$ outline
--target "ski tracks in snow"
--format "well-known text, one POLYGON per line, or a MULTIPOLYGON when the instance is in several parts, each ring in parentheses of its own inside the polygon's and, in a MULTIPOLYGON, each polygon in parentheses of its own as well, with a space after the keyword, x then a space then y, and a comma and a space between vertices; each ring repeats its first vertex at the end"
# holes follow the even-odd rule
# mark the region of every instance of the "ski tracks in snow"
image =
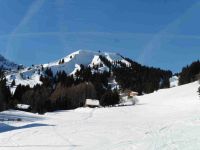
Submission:
POLYGON ((63 119, 57 119, 57 125, 53 126, 52 125, 53 131, 57 137, 58 136, 62 141, 63 139, 64 143, 68 143, 68 148, 71 148, 68 150, 72 150, 75 149, 81 145, 78 145, 74 144, 70 138, 70 136, 72 136, 78 133, 79 131, 78 127, 77 129, 76 127, 72 132, 67 135, 67 132, 66 134, 62 132, 63 133, 58 132, 60 131, 59 128, 62 128, 75 125, 79 124, 83 124, 87 121, 93 117, 95 110, 96 109, 91 109, 90 111, 81 113, 82 114, 83 114, 85 115, 81 118, 83 119, 77 120, 70 120, 72 121, 63 119))
POLYGON ((88 116, 86 116, 83 120, 83 121, 87 121, 93 117, 94 116, 95 108, 94 108, 89 112, 88 116))

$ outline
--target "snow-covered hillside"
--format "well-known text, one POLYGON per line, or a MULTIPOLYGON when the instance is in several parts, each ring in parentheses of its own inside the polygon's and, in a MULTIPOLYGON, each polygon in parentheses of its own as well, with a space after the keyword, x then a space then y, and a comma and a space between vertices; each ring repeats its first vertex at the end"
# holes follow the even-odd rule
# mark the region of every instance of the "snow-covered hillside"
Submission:
MULTIPOLYGON (((45 68, 51 68, 52 72, 55 74, 59 71, 64 71, 68 74, 75 74, 76 71, 80 69, 80 64, 87 66, 93 67, 95 65, 99 65, 98 70, 99 72, 108 71, 109 71, 109 69, 101 60, 99 55, 103 56, 108 59, 111 63, 115 61, 120 61, 128 66, 131 64, 127 61, 120 55, 116 53, 99 52, 83 50, 79 50, 65 57, 53 62, 46 64, 37 65, 29 67, 23 69, 18 72, 12 73, 6 76, 9 86, 14 79, 17 86, 19 84, 25 85, 29 84, 32 87, 37 84, 41 84, 40 80, 39 82, 40 75, 44 73, 42 70, 45 70, 45 68), (60 63, 60 62, 64 60, 64 62, 60 63)), ((12 87, 11 90, 14 91, 16 87, 12 87)))
POLYGON ((75 110, 67 111, 62 111, 50 113, 40 116, 18 111, 7 111, 0 114, 0 117, 16 117, 20 117, 25 121, 19 122, 8 122, 0 123, 0 150, 11 150, 16 149, 23 150, 64 150, 68 149, 83 150, 162 150, 198 150, 200 147, 200 100, 197 91, 199 85, 197 81, 189 84, 168 89, 164 89, 147 95, 138 97, 139 101, 137 105, 133 106, 129 106, 108 108, 98 108, 94 109, 88 108, 79 108, 75 110))
POLYGON ((19 65, 16 64, 6 59, 1 55, 0 56, 0 68, 6 71, 9 70, 17 70, 17 69, 19 65))

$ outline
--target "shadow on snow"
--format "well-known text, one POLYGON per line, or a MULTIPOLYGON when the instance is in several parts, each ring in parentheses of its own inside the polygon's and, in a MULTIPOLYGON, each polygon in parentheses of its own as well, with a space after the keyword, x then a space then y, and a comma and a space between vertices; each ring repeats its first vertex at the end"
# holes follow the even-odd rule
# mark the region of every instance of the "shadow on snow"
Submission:
POLYGON ((4 123, 0 123, 0 133, 6 132, 14 130, 23 129, 36 127, 49 126, 54 126, 52 125, 38 123, 34 123, 22 126, 18 127, 12 126, 4 123))

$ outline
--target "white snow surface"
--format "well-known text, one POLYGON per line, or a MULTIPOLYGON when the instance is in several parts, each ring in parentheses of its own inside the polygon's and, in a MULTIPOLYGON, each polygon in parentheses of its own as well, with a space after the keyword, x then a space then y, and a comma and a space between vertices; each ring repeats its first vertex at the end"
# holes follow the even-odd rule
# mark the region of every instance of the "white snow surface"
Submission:
MULTIPOLYGON (((11 150, 15 149, 20 150, 92 150, 171 150, 196 150, 200 149, 200 100, 197 91, 199 86, 198 82, 167 89, 160 90, 151 94, 142 96, 138 96, 139 102, 133 106, 98 108, 80 108, 68 111, 59 111, 45 114, 41 116, 18 111, 9 111, 3 112, 4 116, 13 116, 11 115, 22 116, 22 122, 4 122, 0 123, 0 150, 11 150)), ((1 112, 0 117, 3 116, 1 112)))
MULTIPOLYGON (((40 79, 41 74, 45 73, 41 71, 43 65, 44 70, 47 68, 51 68, 51 69, 54 75, 55 74, 59 71, 64 71, 68 74, 72 74, 73 75, 75 74, 77 70, 80 70, 80 65, 88 66, 92 67, 95 65, 103 64, 103 66, 98 68, 98 72, 110 71, 109 70, 109 68, 100 60, 99 56, 101 55, 107 58, 111 63, 115 61, 120 61, 130 67, 130 63, 127 61, 120 55, 116 53, 99 52, 84 50, 81 50, 74 52, 65 57, 58 60, 47 64, 36 65, 23 69, 18 72, 11 73, 6 76, 8 82, 6 83, 10 86, 13 80, 14 79, 15 79, 16 85, 22 84, 23 85, 30 85, 31 88, 37 84, 42 84, 39 79, 40 79), (64 63, 59 65, 59 61, 61 60, 64 59, 64 63)), ((16 86, 10 88, 12 92, 14 92, 16 87, 16 86)))
POLYGON ((179 78, 177 76, 173 76, 169 79, 170 83, 170 87, 174 87, 178 86, 179 78))
POLYGON ((117 61, 117 60, 120 61, 124 60, 122 56, 116 53, 98 52, 86 50, 79 50, 75 52, 74 52, 63 58, 54 62, 47 64, 42 65, 46 68, 47 67, 51 68, 54 73, 56 73, 58 71, 62 70, 67 71, 65 72, 69 74, 72 73, 74 71, 75 67, 78 63, 79 66, 81 64, 87 66, 93 66, 93 64, 97 65, 101 63, 103 63, 99 58, 100 54, 101 55, 107 58, 110 62, 117 61), (62 59, 64 59, 65 64, 59 64, 59 61, 62 59))
POLYGON ((100 106, 99 100, 91 99, 86 99, 85 105, 86 103, 86 105, 95 106, 100 106))

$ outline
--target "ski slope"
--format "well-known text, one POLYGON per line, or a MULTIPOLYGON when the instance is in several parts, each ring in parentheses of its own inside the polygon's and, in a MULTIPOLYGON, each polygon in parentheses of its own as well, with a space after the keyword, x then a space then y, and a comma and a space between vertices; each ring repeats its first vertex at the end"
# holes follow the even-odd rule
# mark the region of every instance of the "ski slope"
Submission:
POLYGON ((199 85, 197 81, 189 84, 168 89, 164 89, 147 95, 138 97, 139 101, 135 106, 130 106, 106 108, 97 108, 93 109, 89 108, 80 108, 75 110, 54 112, 40 116, 36 114, 32 114, 18 111, 9 111, 3 112, 3 114, 24 116, 24 120, 21 122, 4 122, 0 124, 0 150, 72 150, 151 150, 196 150, 200 149, 200 100, 197 91, 199 85))

